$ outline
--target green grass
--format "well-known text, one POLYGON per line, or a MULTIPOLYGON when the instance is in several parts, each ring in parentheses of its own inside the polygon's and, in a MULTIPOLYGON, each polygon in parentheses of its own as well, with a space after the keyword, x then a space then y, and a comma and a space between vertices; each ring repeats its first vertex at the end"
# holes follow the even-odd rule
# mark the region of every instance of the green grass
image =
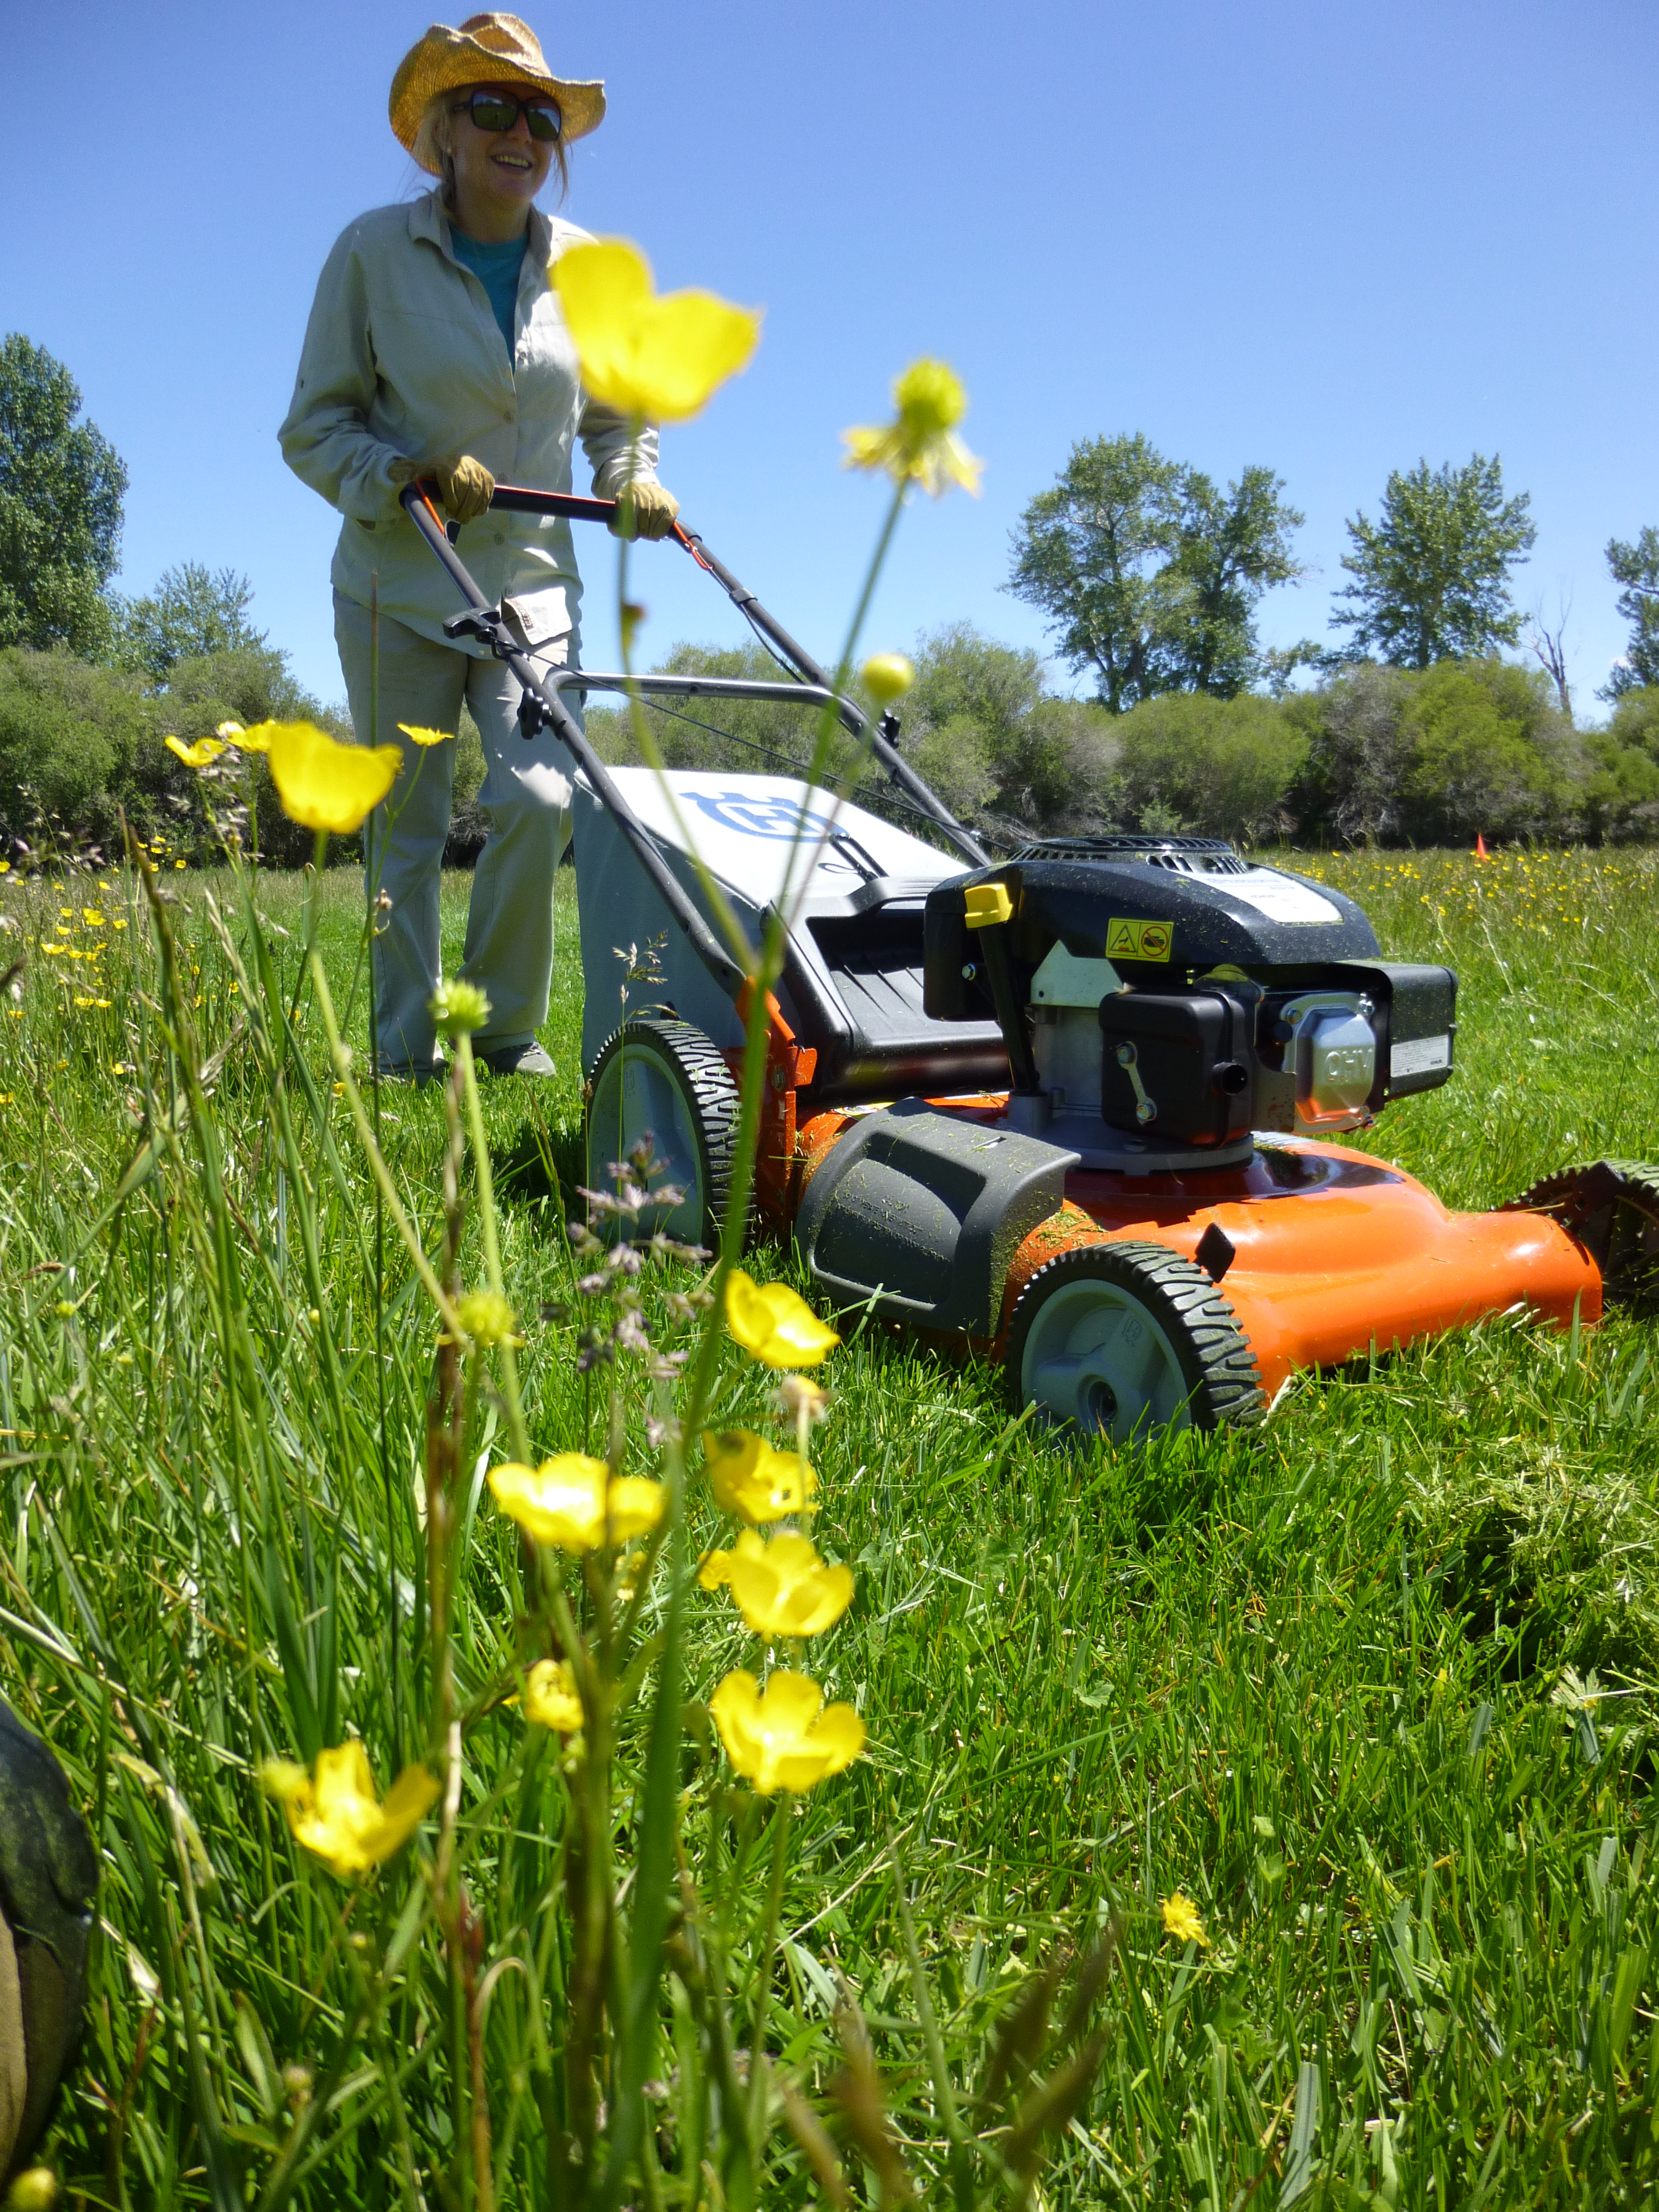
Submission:
MULTIPOLYGON (((1613 2205, 1650 2201, 1656 2177, 1655 1881, 1648 1838, 1659 1589, 1653 1553, 1659 1429, 1650 1327, 1624 1317, 1571 1340, 1510 1316, 1360 1372, 1300 1380, 1259 1441, 1180 1439, 1130 1455, 1060 1453, 1010 1431, 999 1377, 866 1329, 825 1370, 837 1402, 819 1440, 820 1543, 858 1573, 853 1611, 812 1648, 813 1669, 869 1723, 868 1759, 804 1800, 795 1823, 769 2045, 828 2116, 838 1986, 857 1994, 927 2200, 945 2202, 944 2136, 896 1898, 895 1836, 944 2044, 970 2130, 995 2022, 1035 1968, 1116 1917, 1100 2073, 1040 2184, 1050 2205, 1613 2205), (1178 1889, 1197 1905, 1207 1944, 1166 1936, 1159 1902, 1178 1889)), ((441 1957, 422 1927, 373 2039, 343 2079, 326 2073, 351 1996, 355 1933, 378 1943, 408 1888, 392 1869, 343 1917, 343 1888, 298 1851, 253 1777, 258 1761, 360 1733, 381 1779, 422 1748, 420 1468, 433 1328, 391 1243, 384 1359, 376 1364, 373 1195, 309 1015, 301 1026, 317 1091, 291 1079, 287 1151, 205 908, 227 878, 173 877, 204 1053, 231 1043, 212 1102, 234 1249, 221 1249, 188 1129, 156 1176, 105 1215, 169 1082, 147 929, 119 889, 12 884, 0 895, 27 963, 17 1016, 0 1012, 0 1687, 57 1748, 94 1827, 105 1870, 86 2057, 47 2149, 75 2203, 140 2206, 258 2202, 307 2080, 334 2100, 295 2200, 308 2205, 441 2204, 454 2113, 441 1957), (62 907, 109 915, 66 941, 110 946, 96 963, 39 951, 62 907)), ((1460 1206, 1490 1205, 1568 1159, 1659 1157, 1659 867, 1615 854, 1317 857, 1310 868, 1361 898, 1392 957, 1449 960, 1462 975, 1457 1079, 1366 1138, 1460 1206)), ((549 1902, 564 1813, 562 1777, 499 1707, 469 1729, 463 1820, 492 1996, 485 2049, 501 2203, 546 2203, 546 2039, 561 2018, 562 1955, 549 1902)), ((578 1164, 580 990, 573 883, 561 876, 552 1086, 494 1085, 484 1096, 534 1445, 603 1449, 604 1406, 574 1358, 570 1266, 547 1172, 578 1164)), ((476 1479, 468 1495, 455 1660, 465 1705, 516 1656, 517 1550, 476 1479)), ((758 1830, 697 1758, 685 1768, 690 1846, 735 1855, 734 1957, 759 1912, 758 1830)), ((431 1249, 441 1230, 441 1098, 386 1093, 386 1153, 431 1249)), ((693 1594, 688 1661, 694 1700, 753 1653, 721 1599, 693 1594)), ((338 1005, 351 996, 357 878, 325 879, 322 939, 338 1005)), ((767 1381, 731 1354, 720 1380, 720 1419, 767 1425, 767 1381)), ((269 878, 259 898, 290 990, 301 919, 297 884, 269 878)), ((765 2203, 815 2201, 793 2138, 779 2134, 765 2203)), ((445 888, 446 951, 458 961, 467 884, 445 888)), ((468 1462, 503 1449, 488 1406, 476 1409, 468 1462)), ((627 1410, 637 1464, 647 1464, 642 1390, 627 1410)), ((657 2110, 669 2167, 678 2155, 672 2099, 657 2110)))

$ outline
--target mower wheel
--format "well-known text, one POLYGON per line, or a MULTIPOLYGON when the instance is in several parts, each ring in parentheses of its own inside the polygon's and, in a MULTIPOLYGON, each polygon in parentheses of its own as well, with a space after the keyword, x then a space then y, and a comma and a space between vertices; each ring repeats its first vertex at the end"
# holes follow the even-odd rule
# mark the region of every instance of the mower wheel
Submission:
POLYGON ((1264 1403, 1257 1362, 1231 1306, 1204 1268, 1157 1243, 1110 1243, 1078 1248, 1057 1256, 1033 1275, 1016 1303, 1010 1323, 1006 1360, 1011 1398, 1017 1408, 1034 1401, 1042 1419, 1121 1446, 1167 1428, 1244 1426, 1259 1418, 1264 1403))
POLYGON ((1608 1301, 1648 1310, 1659 1303, 1659 1167, 1636 1163, 1605 1160, 1546 1177, 1498 1210, 1541 1212, 1553 1217, 1586 1247, 1601 1274, 1604 1293, 1608 1301))
POLYGON ((587 1186, 598 1191, 613 1188, 612 1163, 623 1162, 647 1133, 652 1140, 653 1187, 675 1186, 684 1195, 672 1207, 646 1206, 639 1217, 639 1231, 647 1235, 658 1231, 687 1243, 715 1249, 722 1234, 738 1131, 740 1096, 725 1062, 708 1035, 692 1025, 668 1017, 635 1017, 627 1021, 601 1048, 587 1087, 586 1158, 587 1186))

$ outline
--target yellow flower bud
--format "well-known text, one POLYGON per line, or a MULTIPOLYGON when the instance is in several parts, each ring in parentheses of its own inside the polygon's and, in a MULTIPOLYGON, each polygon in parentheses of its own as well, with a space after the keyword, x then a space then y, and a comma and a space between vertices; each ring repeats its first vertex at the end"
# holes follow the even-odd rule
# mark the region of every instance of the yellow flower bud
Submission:
POLYGON ((491 1009, 487 995, 478 987, 457 979, 441 983, 429 1005, 435 1023, 441 1033, 452 1037, 477 1031, 488 1020, 491 1009))
POLYGON ((515 1334, 515 1315, 507 1297, 488 1290, 468 1292, 459 1300, 457 1311, 464 1329, 481 1348, 505 1343, 516 1345, 523 1341, 515 1334))
POLYGON ((37 2166, 25 2170, 15 2177, 6 2197, 7 2212, 46 2212, 56 2203, 58 2195, 58 2181, 51 2168, 37 2166))
POLYGON ((860 674, 866 690, 878 705, 886 706, 908 692, 915 682, 915 667, 906 657, 895 652, 872 655, 863 665, 860 674))

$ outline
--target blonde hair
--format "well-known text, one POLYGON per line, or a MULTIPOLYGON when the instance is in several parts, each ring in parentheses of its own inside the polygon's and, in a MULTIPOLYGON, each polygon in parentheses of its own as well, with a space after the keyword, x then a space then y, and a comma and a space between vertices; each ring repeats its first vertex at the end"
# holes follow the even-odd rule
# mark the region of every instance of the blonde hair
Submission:
MULTIPOLYGON (((434 94, 426 105, 411 147, 412 158, 423 169, 439 178, 440 191, 447 208, 453 209, 455 182, 453 149, 454 110, 473 87, 451 87, 434 94)), ((568 189, 568 168, 562 134, 552 147, 552 165, 558 173, 561 201, 568 189)), ((527 93, 533 88, 526 85, 523 89, 527 93)))

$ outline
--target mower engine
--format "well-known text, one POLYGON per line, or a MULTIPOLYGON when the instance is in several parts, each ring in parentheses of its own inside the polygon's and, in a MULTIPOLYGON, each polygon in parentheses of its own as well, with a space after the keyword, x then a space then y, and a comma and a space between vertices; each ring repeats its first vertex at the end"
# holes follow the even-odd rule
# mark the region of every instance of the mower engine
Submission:
POLYGON ((1364 912, 1344 895, 1286 872, 1249 864, 1223 840, 1115 835, 1036 842, 1007 863, 939 884, 927 897, 925 924, 925 1007, 939 1021, 997 1021, 1007 1042, 1014 1079, 1007 1114, 1012 1127, 1077 1152, 1084 1168, 1146 1173, 1186 1165, 1226 1166, 1249 1158, 1253 1130, 1326 1136, 1367 1124, 1389 1099, 1438 1087, 1452 1073, 1456 977, 1446 967, 1384 962, 1364 912))

